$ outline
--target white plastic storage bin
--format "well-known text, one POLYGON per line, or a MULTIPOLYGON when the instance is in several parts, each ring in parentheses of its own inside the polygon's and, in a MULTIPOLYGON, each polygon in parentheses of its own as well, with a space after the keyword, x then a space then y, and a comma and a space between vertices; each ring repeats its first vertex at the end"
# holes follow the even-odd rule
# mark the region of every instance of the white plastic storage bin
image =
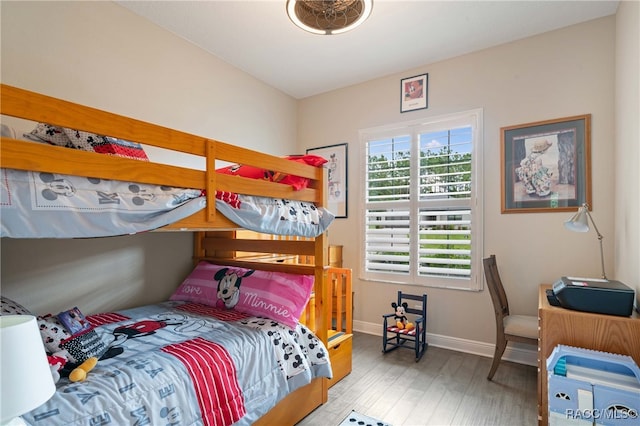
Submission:
POLYGON ((640 426, 640 369, 631 357, 627 356, 567 346, 558 345, 547 360, 548 388, 549 426, 580 425, 633 426, 640 426))

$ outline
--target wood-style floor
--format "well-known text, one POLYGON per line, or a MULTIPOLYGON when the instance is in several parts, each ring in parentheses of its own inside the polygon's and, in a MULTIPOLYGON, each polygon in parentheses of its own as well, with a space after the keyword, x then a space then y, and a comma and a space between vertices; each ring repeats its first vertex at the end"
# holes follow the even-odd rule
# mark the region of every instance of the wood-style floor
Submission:
POLYGON ((490 358, 458 352, 430 346, 417 364, 413 352, 407 349, 399 349, 386 354, 382 354, 382 337, 355 332, 353 340, 353 371, 329 390, 329 401, 310 414, 297 425, 304 426, 323 426, 338 425, 353 410, 397 426, 443 425, 532 426, 537 424, 537 368, 503 361, 499 367, 492 381, 485 379, 492 363, 490 358))

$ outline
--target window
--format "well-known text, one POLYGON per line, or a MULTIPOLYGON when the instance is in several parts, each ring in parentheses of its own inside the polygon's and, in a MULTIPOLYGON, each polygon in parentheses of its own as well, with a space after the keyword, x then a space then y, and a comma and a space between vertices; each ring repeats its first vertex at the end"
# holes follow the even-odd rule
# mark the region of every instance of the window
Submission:
POLYGON ((362 279, 369 280, 475 290, 482 290, 482 174, 482 110, 474 111, 361 131, 361 140, 364 153, 364 218, 362 279))

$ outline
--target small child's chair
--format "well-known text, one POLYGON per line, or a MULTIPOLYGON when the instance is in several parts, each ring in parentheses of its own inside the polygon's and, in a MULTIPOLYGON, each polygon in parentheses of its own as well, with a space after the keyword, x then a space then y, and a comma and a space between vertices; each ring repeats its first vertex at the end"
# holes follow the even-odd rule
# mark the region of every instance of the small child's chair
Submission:
POLYGON ((415 351, 416 362, 420 360, 427 347, 426 334, 427 294, 419 295, 408 294, 398 291, 397 298, 397 303, 391 303, 396 312, 383 315, 383 353, 387 353, 400 347, 404 347, 415 351), (408 318, 398 318, 402 312, 402 307, 407 314, 417 315, 413 321, 413 327, 402 324, 398 325, 398 321, 408 323, 408 318))

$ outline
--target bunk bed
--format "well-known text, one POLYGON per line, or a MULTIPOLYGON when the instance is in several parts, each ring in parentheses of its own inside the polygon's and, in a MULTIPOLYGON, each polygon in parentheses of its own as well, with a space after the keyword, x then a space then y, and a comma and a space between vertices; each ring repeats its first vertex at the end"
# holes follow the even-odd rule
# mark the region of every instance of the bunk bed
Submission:
MULTIPOLYGON (((220 194, 239 194, 243 196, 267 197, 288 202, 309 203, 320 210, 326 203, 326 169, 262 153, 210 139, 189 134, 2 84, 0 88, 0 114, 67 129, 72 129, 194 155, 205 158, 206 170, 200 170, 78 150, 20 140, 16 137, 1 137, 0 156, 3 169, 30 173, 88 177, 95 179, 163 186, 200 191, 194 198, 198 206, 175 222, 164 224, 155 231, 173 231, 194 232, 194 271, 202 264, 223 265, 227 268, 314 277, 311 291, 313 303, 308 305, 301 326, 310 331, 326 348, 330 328, 330 291, 327 282, 327 243, 324 231, 331 217, 310 237, 286 239, 268 239, 238 238, 241 226, 219 212, 220 194), (305 179, 305 188, 266 179, 258 179, 222 173, 216 168, 220 161, 265 169, 282 176, 293 176, 305 179), (269 257, 288 255, 312 259, 311 263, 266 262, 237 255, 249 251, 269 257)), ((294 424, 327 400, 328 374, 323 377, 317 377, 282 398, 254 423, 259 424, 294 424)), ((173 309, 182 304, 195 305, 191 300, 169 300, 162 308, 152 307, 152 311, 173 309)), ((132 318, 130 311, 116 315, 117 319, 132 318)), ((248 322, 256 319, 247 315, 233 319, 248 322)), ((141 232, 136 230, 125 229, 121 234, 141 232)), ((92 319, 100 325, 101 315, 92 319)), ((286 234, 291 228, 275 231, 286 234)), ((66 393, 73 393, 73 388, 66 388, 66 393)), ((111 320, 104 326, 114 325, 111 320)), ((258 230, 265 232, 261 225, 258 230)))

